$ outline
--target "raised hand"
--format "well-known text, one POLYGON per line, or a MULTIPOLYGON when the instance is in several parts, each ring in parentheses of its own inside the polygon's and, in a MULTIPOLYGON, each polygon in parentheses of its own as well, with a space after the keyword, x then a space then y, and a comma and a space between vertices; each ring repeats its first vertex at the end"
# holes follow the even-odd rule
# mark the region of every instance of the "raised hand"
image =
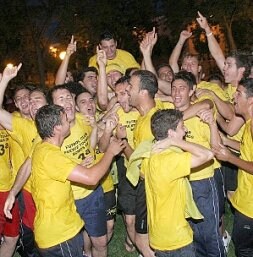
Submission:
POLYGON ((189 38, 192 36, 192 32, 186 31, 188 30, 183 30, 180 34, 179 42, 183 43, 189 38))
POLYGON ((75 41, 74 40, 74 36, 72 35, 70 43, 69 43, 67 48, 66 51, 66 55, 71 56, 75 51, 76 53, 76 46, 77 42, 75 41))
POLYGON ((205 30, 206 31, 207 29, 211 29, 210 28, 208 24, 208 22, 206 18, 207 17, 204 17, 198 10, 198 13, 199 17, 197 18, 196 19, 201 28, 205 30))
POLYGON ((99 66, 106 66, 107 62, 106 54, 105 51, 100 49, 98 45, 96 49, 97 57, 97 62, 99 66))
POLYGON ((6 66, 6 67, 3 72, 2 76, 2 80, 1 81, 9 82, 12 79, 17 76, 17 74, 20 69, 22 65, 22 63, 21 63, 17 66, 6 66))

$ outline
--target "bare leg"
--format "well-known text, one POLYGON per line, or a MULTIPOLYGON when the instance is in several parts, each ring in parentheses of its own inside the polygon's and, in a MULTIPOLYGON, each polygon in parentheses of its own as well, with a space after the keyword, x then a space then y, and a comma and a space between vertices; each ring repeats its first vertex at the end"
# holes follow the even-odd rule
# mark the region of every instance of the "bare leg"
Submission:
POLYGON ((107 237, 105 234, 104 236, 98 237, 90 237, 92 244, 92 257, 107 257, 107 237))
POLYGON ((141 253, 144 257, 155 257, 155 255, 154 251, 150 248, 149 243, 149 239, 148 234, 142 234, 136 233, 135 237, 136 243, 136 245, 141 253))
POLYGON ((0 247, 0 256, 7 257, 12 257, 13 254, 16 246, 17 241, 19 237, 20 236, 14 237, 10 237, 4 236, 4 239, 2 245, 0 247))

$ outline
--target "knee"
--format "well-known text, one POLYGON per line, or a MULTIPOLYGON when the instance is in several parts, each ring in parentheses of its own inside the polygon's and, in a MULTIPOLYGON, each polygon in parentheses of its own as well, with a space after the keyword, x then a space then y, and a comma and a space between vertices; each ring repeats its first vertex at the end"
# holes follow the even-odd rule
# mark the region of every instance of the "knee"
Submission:
POLYGON ((14 237, 10 237, 4 236, 4 243, 7 245, 11 246, 15 246, 18 240, 19 236, 14 237))
POLYGON ((107 246, 107 238, 105 234, 104 236, 98 237, 91 237, 91 239, 93 247, 99 249, 108 247, 107 246))

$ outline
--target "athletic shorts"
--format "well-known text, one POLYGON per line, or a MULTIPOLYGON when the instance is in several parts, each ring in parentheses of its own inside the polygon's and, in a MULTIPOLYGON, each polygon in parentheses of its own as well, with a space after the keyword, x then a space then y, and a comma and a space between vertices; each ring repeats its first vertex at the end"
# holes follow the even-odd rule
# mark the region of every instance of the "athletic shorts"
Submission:
POLYGON ((116 203, 116 199, 115 190, 111 190, 111 191, 104 193, 105 203, 106 215, 106 219, 108 220, 112 220, 116 218, 116 210, 117 212, 116 203))
POLYGON ((137 233, 142 234, 146 234, 148 233, 147 226, 147 209, 146 200, 145 185, 145 181, 142 179, 140 179, 137 186, 137 190, 136 207, 136 212, 135 229, 137 233))
POLYGON ((2 234, 3 235, 9 237, 17 237, 19 234, 20 217, 19 213, 19 209, 17 199, 15 202, 11 212, 12 214, 12 219, 7 219, 3 211, 5 202, 9 193, 10 192, 0 192, 0 238, 2 234))
POLYGON ((76 200, 75 202, 77 209, 77 211, 85 223, 85 230, 87 231, 88 235, 94 237, 98 237, 106 235, 107 233, 106 215, 105 204, 104 194, 103 190, 101 186, 98 186, 91 194, 86 197, 82 199, 76 200))
POLYGON ((126 168, 124 165, 124 159, 121 155, 120 157, 116 159, 116 161, 118 172, 118 179, 117 202, 117 206, 118 210, 127 215, 135 215, 136 195, 136 187, 133 186, 126 177, 126 168))
POLYGON ((218 197, 219 203, 219 215, 220 221, 221 223, 221 218, 225 212, 225 195, 224 182, 224 178, 223 173, 221 168, 216 168, 214 172, 214 178, 217 190, 218 197))
POLYGON ((81 233, 78 233, 77 235, 70 239, 50 248, 38 249, 41 256, 44 257, 56 257, 54 256, 63 257, 83 257, 83 238, 81 233))

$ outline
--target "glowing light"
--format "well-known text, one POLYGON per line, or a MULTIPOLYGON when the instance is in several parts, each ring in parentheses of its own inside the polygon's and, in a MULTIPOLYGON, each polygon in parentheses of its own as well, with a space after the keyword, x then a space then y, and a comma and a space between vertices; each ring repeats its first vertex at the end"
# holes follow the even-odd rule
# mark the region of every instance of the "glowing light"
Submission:
POLYGON ((13 68, 14 65, 12 63, 8 63, 6 66, 6 67, 11 68, 13 68))
POLYGON ((66 52, 67 51, 62 51, 61 53, 60 51, 59 58, 62 60, 65 58, 66 52))

